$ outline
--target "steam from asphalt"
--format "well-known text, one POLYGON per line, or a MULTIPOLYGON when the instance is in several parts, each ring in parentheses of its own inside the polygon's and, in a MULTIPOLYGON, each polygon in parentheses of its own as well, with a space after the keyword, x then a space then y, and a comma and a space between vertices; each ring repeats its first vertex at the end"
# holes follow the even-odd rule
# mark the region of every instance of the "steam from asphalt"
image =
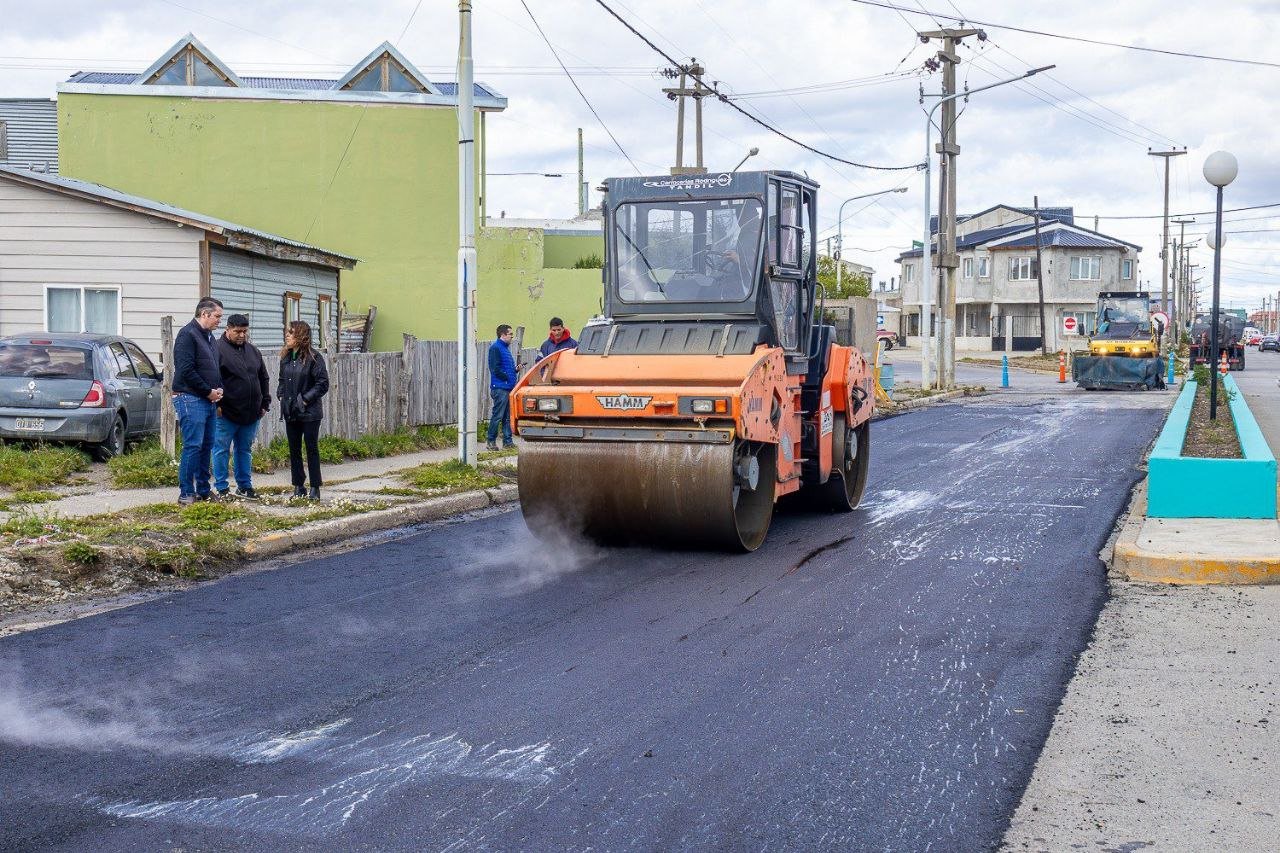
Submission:
MULTIPOLYGON (((582 536, 574 525, 558 520, 549 520, 538 526, 542 534, 536 537, 526 528, 522 528, 496 547, 461 548, 456 555, 457 573, 485 584, 483 593, 513 596, 529 593, 589 566, 601 559, 607 551, 582 536)), ((479 589, 470 589, 463 594, 477 597, 482 593, 479 589)))

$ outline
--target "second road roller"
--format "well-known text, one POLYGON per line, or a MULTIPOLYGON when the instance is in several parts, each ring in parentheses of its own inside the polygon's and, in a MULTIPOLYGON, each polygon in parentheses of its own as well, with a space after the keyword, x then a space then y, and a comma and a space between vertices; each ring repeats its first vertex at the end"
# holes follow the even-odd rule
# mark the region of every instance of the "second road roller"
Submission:
POLYGON ((605 183, 604 221, 603 314, 584 327, 577 349, 553 352, 525 375, 511 393, 512 428, 522 439, 518 476, 521 511, 534 534, 582 533, 596 541, 755 550, 766 538, 777 499, 793 494, 828 511, 849 512, 859 504, 866 484, 870 452, 870 420, 874 406, 871 365, 857 348, 836 344, 833 327, 821 321, 821 291, 816 278, 817 183, 788 171, 612 178, 605 183))

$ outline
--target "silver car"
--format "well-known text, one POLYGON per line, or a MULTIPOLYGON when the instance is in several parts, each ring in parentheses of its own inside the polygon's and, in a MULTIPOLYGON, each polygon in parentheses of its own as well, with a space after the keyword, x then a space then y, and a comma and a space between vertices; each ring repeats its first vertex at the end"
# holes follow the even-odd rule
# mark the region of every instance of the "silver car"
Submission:
POLYGON ((161 374, 133 340, 113 335, 52 333, 0 337, 0 438, 84 443, 100 461, 123 453, 127 443, 159 432, 163 392, 161 374))

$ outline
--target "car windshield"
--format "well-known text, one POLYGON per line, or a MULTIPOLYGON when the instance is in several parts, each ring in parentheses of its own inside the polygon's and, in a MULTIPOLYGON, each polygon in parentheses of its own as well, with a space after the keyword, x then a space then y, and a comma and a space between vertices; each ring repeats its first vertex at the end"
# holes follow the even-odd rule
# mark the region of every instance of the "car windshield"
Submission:
POLYGON ((761 204, 753 198, 688 201, 667 200, 619 205, 614 217, 615 248, 612 271, 618 296, 624 302, 741 302, 751 295, 756 277, 761 231, 761 204))
POLYGON ((68 345, 4 342, 0 342, 0 376, 10 377, 93 379, 92 354, 91 349, 68 345))
POLYGON ((1149 325, 1148 304, 1147 300, 1139 298, 1117 299, 1107 300, 1102 303, 1102 309, 1099 315, 1099 322, 1135 324, 1143 326, 1149 325))

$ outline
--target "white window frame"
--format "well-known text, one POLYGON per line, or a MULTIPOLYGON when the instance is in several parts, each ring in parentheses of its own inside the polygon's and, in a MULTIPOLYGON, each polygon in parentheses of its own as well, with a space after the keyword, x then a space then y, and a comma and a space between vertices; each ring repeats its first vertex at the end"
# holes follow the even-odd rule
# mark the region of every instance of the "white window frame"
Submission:
POLYGON ((962 258, 962 278, 968 280, 973 279, 974 275, 974 259, 970 257, 962 258))
POLYGON ((328 294, 317 294, 317 348, 324 352, 327 348, 332 332, 331 327, 333 316, 332 306, 334 298, 328 294))
POLYGON ((1121 280, 1133 280, 1133 259, 1129 258, 1121 258, 1121 280))
POLYGON ((101 284, 54 284, 45 283, 43 286, 41 310, 43 331, 49 333, 48 294, 50 290, 78 290, 80 294, 79 316, 81 321, 79 333, 87 333, 85 329, 85 290, 90 289, 106 291, 114 291, 116 295, 117 319, 116 335, 123 335, 123 302, 122 289, 120 285, 101 284))
POLYGON ((914 271, 915 267, 914 263, 903 264, 903 278, 905 282, 910 283, 914 281, 914 271))
POLYGON ((1069 281, 1101 281, 1101 256, 1097 255, 1086 256, 1082 255, 1074 255, 1070 258, 1069 275, 1069 281), (1084 269, 1087 262, 1089 269, 1084 269))
POLYGON ((990 261, 991 259, 989 255, 978 256, 978 279, 987 279, 991 277, 990 266, 990 261))
POLYGON ((1036 272, 1033 268, 1035 264, 1035 260, 1034 256, 1010 256, 1009 277, 1009 281, 1031 281, 1037 278, 1036 272))

